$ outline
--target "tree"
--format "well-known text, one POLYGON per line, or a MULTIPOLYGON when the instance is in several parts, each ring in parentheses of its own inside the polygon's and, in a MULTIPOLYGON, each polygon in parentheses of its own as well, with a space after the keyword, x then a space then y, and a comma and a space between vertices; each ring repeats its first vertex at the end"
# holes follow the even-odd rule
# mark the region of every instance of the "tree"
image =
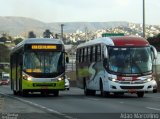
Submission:
POLYGON ((0 42, 12 41, 13 39, 9 34, 5 33, 3 33, 1 38, 0 36, 0 42))
POLYGON ((160 41, 160 32, 157 36, 157 37, 160 41))
POLYGON ((9 58, 10 56, 9 57, 10 51, 7 46, 3 45, 5 44, 0 44, 0 62, 9 62, 9 58))
POLYGON ((154 46, 157 50, 159 53, 160 49, 160 32, 158 35, 151 37, 150 37, 147 39, 150 44, 154 46))
POLYGON ((46 38, 51 38, 49 37, 54 35, 50 32, 50 30, 49 29, 46 29, 44 33, 43 31, 43 37, 46 38))
POLYGON ((7 38, 5 37, 1 37, 0 40, 0 42, 6 42, 7 40, 7 38))
POLYGON ((33 31, 30 31, 28 34, 28 38, 36 38, 36 36, 33 31))
POLYGON ((22 41, 24 40, 22 38, 18 38, 14 40, 15 45, 16 45, 22 41))

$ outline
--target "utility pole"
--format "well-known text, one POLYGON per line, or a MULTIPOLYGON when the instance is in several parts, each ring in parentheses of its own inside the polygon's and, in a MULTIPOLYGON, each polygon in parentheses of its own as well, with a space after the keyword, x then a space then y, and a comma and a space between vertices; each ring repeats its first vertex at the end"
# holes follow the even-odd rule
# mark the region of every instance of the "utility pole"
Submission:
POLYGON ((63 28, 64 24, 61 24, 61 40, 63 40, 63 28))
POLYGON ((143 36, 145 39, 145 0, 143 0, 143 36))

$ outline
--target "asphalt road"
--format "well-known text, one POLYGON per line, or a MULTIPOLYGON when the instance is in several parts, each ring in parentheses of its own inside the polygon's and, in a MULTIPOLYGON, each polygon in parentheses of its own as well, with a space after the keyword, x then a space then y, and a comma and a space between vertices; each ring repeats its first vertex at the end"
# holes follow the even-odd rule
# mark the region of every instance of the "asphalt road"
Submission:
POLYGON ((98 91, 96 95, 97 96, 84 96, 83 91, 81 89, 73 87, 68 91, 61 91, 59 97, 54 97, 53 95, 43 96, 37 93, 35 94, 31 94, 27 97, 15 96, 12 93, 9 86, 0 86, 0 93, 1 97, 5 97, 7 103, 5 103, 6 107, 3 111, 4 112, 14 113, 21 112, 24 114, 33 115, 42 115, 47 117, 50 118, 50 116, 55 119, 63 118, 70 119, 75 119, 73 118, 82 119, 116 119, 118 118, 123 119, 130 119, 128 118, 137 119, 141 118, 144 119, 160 119, 160 93, 146 93, 143 98, 138 98, 136 94, 126 94, 122 96, 116 96, 112 95, 108 97, 101 97, 98 91))

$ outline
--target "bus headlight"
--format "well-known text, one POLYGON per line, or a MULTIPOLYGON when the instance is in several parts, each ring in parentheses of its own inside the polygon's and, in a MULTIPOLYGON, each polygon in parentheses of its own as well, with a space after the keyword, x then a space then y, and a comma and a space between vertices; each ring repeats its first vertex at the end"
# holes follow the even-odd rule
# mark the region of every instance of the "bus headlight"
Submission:
POLYGON ((108 77, 109 80, 115 82, 116 82, 118 81, 114 78, 108 77))
POLYGON ((32 77, 28 76, 24 74, 23 75, 23 79, 25 80, 32 81, 32 77))
POLYGON ((59 79, 58 77, 58 81, 61 81, 62 80, 61 76, 59 79))
POLYGON ((63 77, 59 77, 58 80, 58 81, 62 81, 63 79, 63 77))
POLYGON ((153 79, 151 78, 149 78, 148 77, 147 82, 149 82, 153 79))
POLYGON ((27 80, 30 81, 33 79, 31 77, 27 77, 27 80))
POLYGON ((118 81, 116 79, 112 79, 113 83, 114 82, 118 81))
POLYGON ((144 84, 146 82, 149 82, 153 80, 153 78, 147 78, 143 80, 144 84))

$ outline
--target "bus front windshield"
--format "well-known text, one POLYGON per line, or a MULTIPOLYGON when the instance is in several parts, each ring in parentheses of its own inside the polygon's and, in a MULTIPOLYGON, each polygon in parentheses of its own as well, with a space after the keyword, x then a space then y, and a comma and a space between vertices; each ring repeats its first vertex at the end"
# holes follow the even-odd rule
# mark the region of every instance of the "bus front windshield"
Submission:
POLYGON ((134 47, 126 48, 114 47, 110 47, 108 48, 109 56, 109 60, 108 65, 109 63, 109 69, 110 71, 122 74, 134 74, 141 75, 145 73, 147 73, 147 74, 152 72, 152 63, 151 52, 150 47, 134 47))
POLYGON ((35 74, 39 74, 57 76, 64 72, 65 67, 64 60, 64 53, 62 52, 26 52, 24 56, 24 62, 23 69, 26 73, 35 74))

